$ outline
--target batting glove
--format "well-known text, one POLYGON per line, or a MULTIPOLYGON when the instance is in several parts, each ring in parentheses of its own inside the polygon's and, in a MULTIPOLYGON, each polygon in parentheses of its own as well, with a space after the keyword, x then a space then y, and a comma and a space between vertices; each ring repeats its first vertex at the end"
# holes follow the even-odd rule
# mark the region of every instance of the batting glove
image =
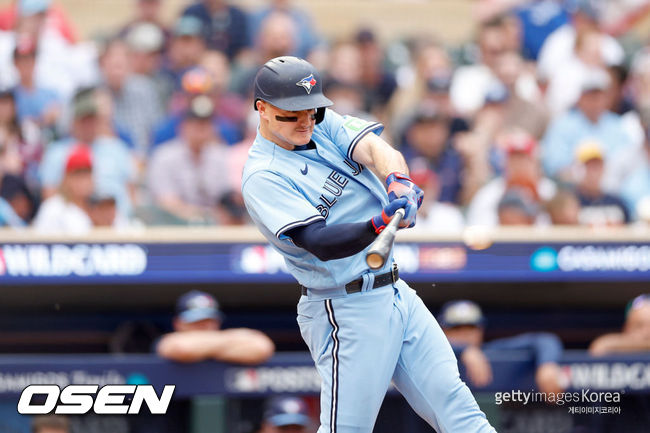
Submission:
POLYGON ((413 227, 415 224, 417 211, 421 206, 423 199, 423 192, 407 175, 395 172, 388 175, 386 179, 386 183, 388 186, 388 197, 391 202, 400 198, 405 198, 409 201, 405 209, 405 216, 403 220, 409 223, 407 227, 413 227))
MULTIPOLYGON (((374 230, 377 235, 382 232, 390 221, 392 217, 398 209, 403 208, 405 209, 408 204, 408 200, 405 198, 400 198, 390 202, 387 206, 384 207, 381 214, 374 217, 370 220, 374 230)), ((402 228, 409 227, 409 223, 406 219, 406 214, 400 223, 399 227, 402 228)))

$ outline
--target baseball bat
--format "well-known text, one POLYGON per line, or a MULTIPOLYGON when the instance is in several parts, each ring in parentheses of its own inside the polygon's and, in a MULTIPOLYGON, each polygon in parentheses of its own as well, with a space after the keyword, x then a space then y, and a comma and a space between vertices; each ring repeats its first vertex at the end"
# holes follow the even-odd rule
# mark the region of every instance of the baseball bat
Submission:
POLYGON ((366 257, 366 261, 369 267, 374 270, 382 268, 384 265, 392 247, 398 227, 405 214, 404 209, 400 208, 395 213, 386 227, 378 236, 367 251, 366 257))

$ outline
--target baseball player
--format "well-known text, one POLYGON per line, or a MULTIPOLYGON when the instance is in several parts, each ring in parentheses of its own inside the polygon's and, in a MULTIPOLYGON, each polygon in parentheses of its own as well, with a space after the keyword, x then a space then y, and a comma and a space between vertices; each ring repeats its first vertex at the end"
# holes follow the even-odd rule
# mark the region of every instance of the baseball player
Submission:
POLYGON ((333 103, 323 95, 321 77, 310 63, 294 57, 278 57, 267 62, 256 75, 254 86, 254 108, 259 112, 260 126, 243 173, 242 190, 246 206, 254 222, 269 241, 284 257, 290 271, 302 286, 297 321, 322 379, 320 427, 318 433, 370 433, 391 380, 419 415, 439 432, 494 432, 467 387, 460 379, 454 354, 438 324, 415 292, 399 278, 397 266, 390 255, 383 268, 373 272, 367 267, 364 251, 382 230, 397 210, 403 208, 406 214, 399 227, 412 227, 423 192, 410 180, 403 156, 378 136, 383 128, 381 124, 339 114, 326 108, 333 103))

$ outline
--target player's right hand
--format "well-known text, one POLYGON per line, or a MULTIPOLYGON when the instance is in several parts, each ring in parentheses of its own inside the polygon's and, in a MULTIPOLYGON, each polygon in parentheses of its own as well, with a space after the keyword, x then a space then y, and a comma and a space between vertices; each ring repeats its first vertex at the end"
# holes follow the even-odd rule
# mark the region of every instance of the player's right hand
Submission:
MULTIPOLYGON (((408 199, 404 197, 391 201, 388 205, 384 207, 381 214, 374 217, 371 220, 372 225, 376 233, 378 234, 382 232, 390 221, 392 217, 398 209, 402 208, 406 209, 408 205, 408 199)), ((412 223, 406 220, 406 215, 401 221, 399 227, 402 228, 408 227, 412 223)))

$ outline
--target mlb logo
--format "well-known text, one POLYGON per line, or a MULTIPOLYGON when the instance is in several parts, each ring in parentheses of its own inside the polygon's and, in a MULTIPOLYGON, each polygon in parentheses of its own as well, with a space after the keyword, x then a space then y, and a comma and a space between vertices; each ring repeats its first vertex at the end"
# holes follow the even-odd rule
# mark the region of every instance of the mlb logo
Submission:
POLYGON ((309 76, 302 79, 298 82, 295 84, 304 88, 309 95, 312 89, 317 83, 312 73, 309 76))

